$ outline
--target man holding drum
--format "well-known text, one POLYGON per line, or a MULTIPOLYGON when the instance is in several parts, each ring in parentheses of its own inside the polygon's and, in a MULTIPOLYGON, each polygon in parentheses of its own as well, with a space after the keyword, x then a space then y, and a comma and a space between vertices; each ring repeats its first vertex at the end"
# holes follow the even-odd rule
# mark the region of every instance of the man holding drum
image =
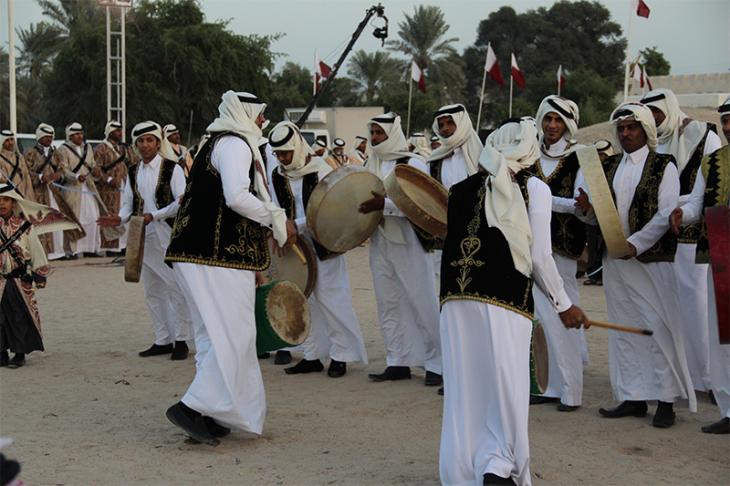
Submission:
POLYGON ((286 211, 287 218, 294 223, 300 236, 314 246, 317 256, 317 275, 315 287, 309 299, 312 327, 309 337, 303 344, 304 358, 294 366, 284 370, 288 375, 323 371, 322 359, 330 359, 328 375, 334 378, 343 376, 346 372, 346 362, 362 362, 367 364, 367 357, 363 337, 353 308, 347 267, 344 255, 330 252, 312 239, 306 224, 306 211, 307 203, 317 183, 332 170, 322 158, 313 156, 313 152, 301 135, 296 125, 286 121, 278 124, 269 134, 269 143, 279 161, 279 167, 273 171, 270 182, 273 201, 286 211))
POLYGON ((159 153, 163 134, 159 125, 151 120, 137 124, 132 131, 133 146, 143 161, 129 168, 129 176, 125 178, 119 215, 111 214, 100 217, 98 221, 100 226, 115 227, 128 223, 132 216, 144 216, 145 230, 142 273, 146 302, 151 316, 155 338, 151 347, 139 353, 140 357, 171 354, 171 360, 185 360, 189 351, 186 341, 191 339, 191 320, 186 301, 173 271, 164 261, 172 230, 172 223, 180 205, 179 201, 185 190, 185 179, 183 169, 176 161, 164 159, 159 153))
MULTIPOLYGON (((438 321, 439 310, 434 280, 433 262, 414 229, 408 220, 390 199, 381 194, 373 193, 373 197, 362 203, 359 210, 364 214, 383 209, 383 221, 371 238, 370 263, 380 323, 387 352, 387 367, 382 373, 368 375, 374 381, 411 379, 410 366, 424 366, 426 370, 425 385, 436 386, 441 384, 442 365, 438 321)), ((401 128, 401 117, 391 112, 374 118, 368 123, 371 151, 365 167, 383 180, 393 171, 397 164, 407 164, 427 173, 428 169, 423 159, 407 151, 407 141, 401 128)))

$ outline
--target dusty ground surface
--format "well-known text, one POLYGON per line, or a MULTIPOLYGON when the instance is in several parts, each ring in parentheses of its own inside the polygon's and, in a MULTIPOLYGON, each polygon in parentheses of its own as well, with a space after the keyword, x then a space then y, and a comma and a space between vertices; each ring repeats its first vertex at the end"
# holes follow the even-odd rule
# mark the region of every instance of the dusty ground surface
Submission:
MULTIPOLYGON (((151 332, 141 284, 124 284, 122 268, 100 265, 106 258, 56 264, 47 289, 40 294, 47 352, 32 354, 26 367, 16 370, 0 369, 0 433, 17 441, 3 452, 22 461, 24 480, 31 485, 90 484, 254 484, 258 485, 395 484, 438 484, 438 452, 442 403, 434 388, 423 387, 421 371, 409 382, 371 384, 365 374, 384 368, 384 351, 378 327, 366 248, 360 248, 348 254, 355 307, 366 339, 371 364, 351 366, 344 379, 330 379, 325 373, 302 376, 288 376, 269 359, 261 362, 267 392, 268 412, 263 438, 252 438, 236 433, 215 448, 185 443, 182 433, 165 419, 164 410, 181 396, 194 375, 193 359, 174 363, 163 357, 140 359, 136 353, 151 343, 151 332)), ((730 481, 730 441, 727 437, 701 434, 698 428, 719 418, 716 408, 701 394, 697 415, 679 408, 677 426, 667 430, 653 429, 649 418, 599 419, 598 407, 613 404, 607 370, 607 334, 597 329, 587 331, 591 361, 585 372, 584 407, 572 414, 558 413, 551 404, 530 407, 530 432, 533 484, 560 484, 620 485, 631 484, 680 484, 727 485, 730 481)), ((581 286, 584 306, 593 318, 605 319, 605 305, 601 288, 581 286)))

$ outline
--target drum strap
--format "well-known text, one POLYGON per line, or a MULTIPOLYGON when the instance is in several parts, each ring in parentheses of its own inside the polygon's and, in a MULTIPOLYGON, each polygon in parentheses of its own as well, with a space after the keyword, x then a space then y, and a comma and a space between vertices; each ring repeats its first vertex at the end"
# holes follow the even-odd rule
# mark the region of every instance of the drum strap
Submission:
POLYGON ((86 158, 88 151, 89 145, 85 143, 83 153, 80 157, 75 149, 67 143, 63 143, 75 157, 76 156, 79 160, 78 164, 71 170, 76 175, 82 166, 86 166, 88 170, 92 170, 86 163, 86 158))
MULTIPOLYGON (((49 150, 48 154, 45 158, 43 163, 40 168, 35 172, 40 175, 49 164, 54 171, 54 172, 58 170, 58 167, 52 163, 52 159, 55 151, 52 147, 49 150)), ((42 157, 44 153, 40 147, 36 146, 35 148, 42 157)))
POLYGON ((10 160, 4 156, 0 155, 0 157, 4 160, 12 167, 12 171, 9 177, 8 178, 9 181, 12 181, 18 173, 20 169, 20 163, 17 153, 15 156, 15 163, 14 163, 10 160))
POLYGON ((126 159, 126 151, 124 147, 120 147, 122 150, 121 156, 111 163, 103 167, 102 169, 105 173, 110 171, 120 163, 124 162, 126 159))

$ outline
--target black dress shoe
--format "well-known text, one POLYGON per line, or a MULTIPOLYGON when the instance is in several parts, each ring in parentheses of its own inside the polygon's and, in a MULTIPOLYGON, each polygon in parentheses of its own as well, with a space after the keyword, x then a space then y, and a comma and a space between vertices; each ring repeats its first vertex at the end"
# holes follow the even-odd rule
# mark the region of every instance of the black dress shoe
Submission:
POLYGON ((437 392, 439 396, 444 396, 444 388, 443 386, 439 388, 437 392))
POLYGON ((183 360, 187 359, 189 353, 189 349, 185 341, 175 341, 173 352, 172 350, 171 360, 183 360))
POLYGON ((635 417, 644 417, 649 409, 645 401, 625 401, 613 409, 609 409, 599 408, 599 414, 606 418, 618 418, 630 416, 635 417))
POLYGON ((701 427, 702 433, 715 434, 730 434, 730 418, 726 417, 710 425, 701 427))
POLYGON ((581 407, 579 406, 572 406, 564 404, 562 402, 557 406, 557 410, 561 412, 572 412, 577 410, 581 407))
POLYGON ((286 374, 303 374, 315 372, 319 372, 323 371, 324 367, 320 360, 309 360, 303 359, 295 365, 284 370, 286 374))
POLYGON ((9 361, 7 365, 8 369, 13 369, 18 368, 24 366, 26 362, 24 353, 16 353, 9 361))
POLYGON ((199 442, 214 446, 218 445, 221 442, 211 434, 206 426, 204 417, 199 413, 186 406, 181 402, 170 407, 166 412, 166 417, 175 425, 182 429, 186 435, 199 442))
POLYGON ((172 344, 163 345, 159 345, 153 344, 151 347, 145 350, 138 353, 140 357, 148 357, 152 356, 168 354, 172 353, 174 348, 172 344))
POLYGON ((284 365, 288 364, 292 362, 292 356, 290 351, 282 350, 278 350, 275 356, 274 363, 276 365, 284 365))
POLYGON ((335 361, 337 360, 332 359, 329 365, 327 373, 329 377, 336 378, 341 377, 345 375, 347 370, 345 362, 335 361))
POLYGON ((488 474, 484 474, 483 483, 485 486, 490 485, 515 485, 514 481, 510 478, 504 478, 491 473, 486 473, 488 474))
POLYGON ((659 401, 657 407, 657 409, 653 418, 652 423, 653 426, 659 428, 668 428, 675 424, 675 414, 673 410, 673 404, 665 402, 659 401))
POLYGON ((2 351, 0 351, 0 367, 4 367, 8 366, 9 360, 9 355, 6 349, 2 351))
POLYGON ((425 386, 441 386, 443 383, 442 375, 433 372, 427 371, 426 373, 424 382, 425 386))
POLYGON ((377 382, 402 380, 411 378, 410 368, 406 366, 388 366, 383 373, 379 374, 369 374, 368 377, 373 381, 377 382))
POLYGON ((203 420, 205 425, 207 429, 213 437, 220 438, 224 437, 230 434, 231 429, 222 425, 218 423, 211 417, 203 416, 203 420))
POLYGON ((530 405, 553 403, 559 402, 559 399, 554 397, 548 397, 540 395, 530 395, 530 405))

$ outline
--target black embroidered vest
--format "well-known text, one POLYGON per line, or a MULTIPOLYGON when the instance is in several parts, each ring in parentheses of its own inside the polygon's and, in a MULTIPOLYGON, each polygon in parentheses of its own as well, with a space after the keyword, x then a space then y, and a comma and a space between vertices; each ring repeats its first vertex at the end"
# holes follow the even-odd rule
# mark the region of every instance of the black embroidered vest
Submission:
MULTIPOLYGON (((160 166, 155 194, 155 204, 158 209, 166 207, 173 203, 174 199, 171 186, 171 182, 176 162, 166 159, 162 159, 160 166)), ((145 162, 140 162, 129 169, 129 178, 133 196, 133 215, 143 215, 144 201, 138 190, 137 183, 137 175, 140 165, 145 162)), ((174 225, 174 218, 169 218, 164 221, 171 227, 174 225)))
MULTIPOLYGON (((223 192, 221 177, 211 160, 212 151, 218 139, 224 135, 237 136, 234 132, 213 133, 210 141, 203 146, 197 155, 188 178, 184 197, 174 223, 171 241, 165 260, 168 264, 175 262, 185 262, 213 266, 254 271, 266 270, 270 264, 270 256, 267 241, 268 229, 230 209, 226 204, 223 192)), ((249 171, 250 184, 249 191, 255 195, 254 184, 255 165, 253 159, 249 171)))
MULTIPOLYGON (((273 170, 271 178, 273 187, 277 197, 279 204, 285 211, 288 219, 294 220, 301 215, 296 215, 295 201, 295 197, 292 191, 291 186, 287 178, 283 176, 276 170, 273 170)), ((302 188, 302 200, 305 211, 312 192, 320 180, 317 172, 308 174, 303 177, 302 188)), ((339 253, 329 251, 317 242, 313 240, 315 251, 319 259, 324 260, 339 255, 339 253)))
MULTIPOLYGON (((574 214, 560 213, 553 211, 551 217, 551 235, 553 252, 575 260, 581 256, 586 244, 586 229, 584 223, 578 219, 574 214)), ((553 196, 572 199, 574 195, 574 186, 579 168, 579 164, 576 154, 573 152, 559 161, 554 171, 548 176, 544 175, 539 159, 535 165, 535 171, 538 177, 549 186, 553 196)))
MULTIPOLYGON (((705 209, 709 207, 720 206, 727 206, 730 199, 730 145, 727 145, 704 157, 701 163, 701 168, 706 184, 703 200, 703 215, 705 209)), ((698 233, 696 256, 695 263, 709 263, 709 243, 706 225, 704 217, 701 217, 700 229, 698 233)))
MULTIPOLYGON (((438 249, 441 249, 444 242, 423 230, 409 221, 419 241, 424 249, 428 252, 438 249)), ((396 160, 396 165, 408 164, 410 158, 406 156, 396 160)))
MULTIPOLYGON (((534 313, 534 306, 532 294, 532 280, 515 269, 508 242, 500 230, 488 226, 484 209, 486 191, 485 184, 487 173, 480 172, 451 187, 448 203, 448 231, 444 244, 441 268, 441 291, 440 299, 442 304, 450 300, 473 300, 506 308, 531 319, 534 313)), ((527 204, 526 184, 531 174, 522 171, 518 175, 517 179, 527 204)))
MULTIPOLYGON (((687 195, 691 193, 696 178, 697 172, 701 165, 702 160, 704 156, 704 149, 707 137, 710 131, 716 132, 717 128, 715 124, 711 123, 707 123, 707 129, 705 134, 699 142, 693 153, 680 175, 680 195, 687 195)), ((683 227, 678 238, 680 243, 696 243, 700 233, 700 224, 694 224, 683 227)))
MULTIPOLYGON (((642 229, 652 218, 658 210, 658 202, 659 188, 666 166, 670 163, 675 163, 674 157, 667 154, 658 154, 651 150, 646 159, 640 180, 636 187, 629 210, 628 217, 630 235, 642 229)), ((677 246, 677 239, 670 227, 665 234, 649 249, 637 257, 637 260, 643 263, 658 262, 673 262, 677 246)), ((607 181, 615 201, 616 197, 613 188, 613 181, 618 167, 624 154, 616 154, 606 159, 603 163, 607 181)))

